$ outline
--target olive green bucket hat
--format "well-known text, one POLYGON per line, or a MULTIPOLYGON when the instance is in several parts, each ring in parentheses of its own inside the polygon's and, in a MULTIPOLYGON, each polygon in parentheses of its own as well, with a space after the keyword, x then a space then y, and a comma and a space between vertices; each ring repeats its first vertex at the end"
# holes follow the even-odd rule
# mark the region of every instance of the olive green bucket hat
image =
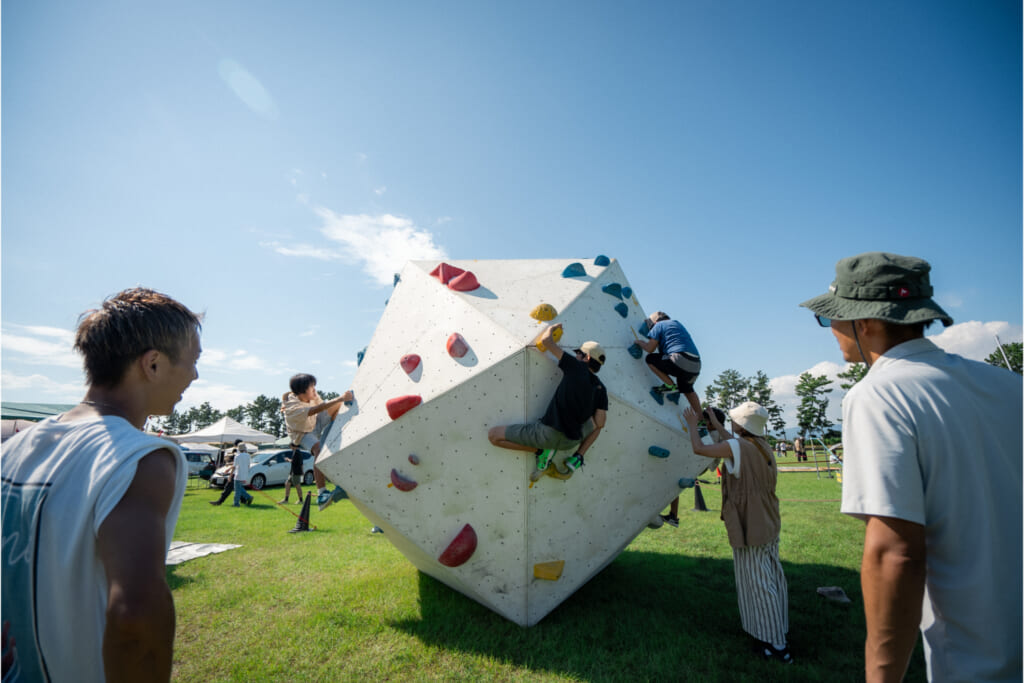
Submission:
POLYGON ((836 278, 829 287, 829 292, 799 304, 823 318, 845 321, 863 319, 879 319, 898 324, 914 324, 938 319, 947 327, 953 324, 953 319, 932 299, 933 291, 929 278, 930 264, 923 259, 881 252, 870 252, 842 259, 836 265, 836 278))

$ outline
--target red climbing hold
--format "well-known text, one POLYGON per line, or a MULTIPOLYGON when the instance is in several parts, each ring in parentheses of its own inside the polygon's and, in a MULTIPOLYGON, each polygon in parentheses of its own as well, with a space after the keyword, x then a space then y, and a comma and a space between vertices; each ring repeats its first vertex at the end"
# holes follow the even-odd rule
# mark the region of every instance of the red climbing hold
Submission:
POLYGON ((422 404, 422 398, 417 395, 407 395, 387 400, 386 405, 388 414, 392 420, 396 419, 418 405, 422 404))
POLYGON ((448 353, 454 358, 463 358, 469 350, 469 347, 465 339, 458 333, 454 333, 448 338, 446 346, 448 353))
POLYGON ((412 491, 414 489, 418 486, 418 482, 412 480, 402 476, 396 469, 392 469, 390 475, 391 481, 394 487, 404 492, 412 491))
POLYGON ((465 271, 450 280, 447 285, 451 290, 463 292, 472 291, 480 287, 479 283, 475 275, 470 271, 465 271))
POLYGON ((461 269, 442 262, 430 272, 430 275, 439 279, 442 283, 446 285, 454 278, 465 272, 461 269))
POLYGON ((477 536, 474 530, 470 524, 466 524, 455 538, 440 556, 439 561, 444 565, 450 567, 457 567, 468 561, 475 551, 477 546, 477 536))
POLYGON ((417 354, 408 354, 401 357, 400 364, 402 368, 407 374, 411 374, 419 366, 421 359, 417 354))

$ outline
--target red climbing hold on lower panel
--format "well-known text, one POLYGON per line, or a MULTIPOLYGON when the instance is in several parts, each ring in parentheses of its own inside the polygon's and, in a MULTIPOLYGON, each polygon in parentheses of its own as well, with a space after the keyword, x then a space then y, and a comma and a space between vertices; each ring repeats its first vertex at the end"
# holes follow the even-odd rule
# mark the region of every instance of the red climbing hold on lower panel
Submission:
POLYGON ((439 279, 442 283, 446 285, 454 278, 465 272, 461 269, 442 262, 430 272, 430 275, 439 279))
POLYGON ((465 356, 469 349, 469 347, 465 339, 458 333, 452 333, 447 341, 446 346, 448 353, 454 358, 461 358, 465 356))
POLYGON ((401 357, 400 364, 402 368, 407 374, 411 374, 419 366, 421 359, 417 354, 408 354, 401 357))
POLYGON ((449 289, 456 291, 465 292, 472 291, 480 287, 479 283, 475 275, 470 271, 466 271, 461 274, 451 279, 448 284, 449 289))
POLYGON ((457 567, 468 561, 475 551, 477 546, 477 535, 471 525, 467 523, 455 538, 444 551, 439 558, 440 563, 449 567, 457 567))
POLYGON ((387 400, 386 406, 390 419, 394 420, 422 403, 422 398, 418 395, 407 395, 387 400))
POLYGON ((392 469, 390 474, 391 482, 394 486, 396 488, 404 492, 412 491, 414 489, 418 486, 418 482, 415 481, 402 476, 396 469, 392 469))

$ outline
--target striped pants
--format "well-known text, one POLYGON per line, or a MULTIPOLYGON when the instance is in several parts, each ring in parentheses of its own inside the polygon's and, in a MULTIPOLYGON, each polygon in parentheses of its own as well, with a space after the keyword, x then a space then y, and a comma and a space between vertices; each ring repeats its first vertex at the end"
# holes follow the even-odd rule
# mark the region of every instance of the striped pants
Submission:
POLYGON ((740 615, 743 629, 756 639, 776 645, 785 645, 789 628, 788 615, 788 588, 779 557, 778 546, 780 542, 776 539, 770 543, 761 546, 733 548, 735 577, 740 615))

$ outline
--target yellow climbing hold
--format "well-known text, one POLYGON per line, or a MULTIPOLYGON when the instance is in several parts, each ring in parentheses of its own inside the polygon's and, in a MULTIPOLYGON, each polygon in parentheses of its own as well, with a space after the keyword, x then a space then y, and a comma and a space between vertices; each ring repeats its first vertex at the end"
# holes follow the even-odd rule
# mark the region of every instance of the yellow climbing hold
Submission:
POLYGON ((555 308, 549 304, 543 303, 535 307, 531 313, 531 317, 539 321, 552 321, 558 314, 555 308))
POLYGON ((565 561, 563 560, 538 563, 534 565, 534 578, 555 581, 560 578, 564 569, 565 561))
MULTIPOLYGON (((560 327, 556 327, 552 333, 552 338, 555 343, 561 342, 562 335, 563 329, 560 327)), ((541 351, 545 351, 545 347, 541 340, 540 335, 535 342, 536 347, 541 351)))

